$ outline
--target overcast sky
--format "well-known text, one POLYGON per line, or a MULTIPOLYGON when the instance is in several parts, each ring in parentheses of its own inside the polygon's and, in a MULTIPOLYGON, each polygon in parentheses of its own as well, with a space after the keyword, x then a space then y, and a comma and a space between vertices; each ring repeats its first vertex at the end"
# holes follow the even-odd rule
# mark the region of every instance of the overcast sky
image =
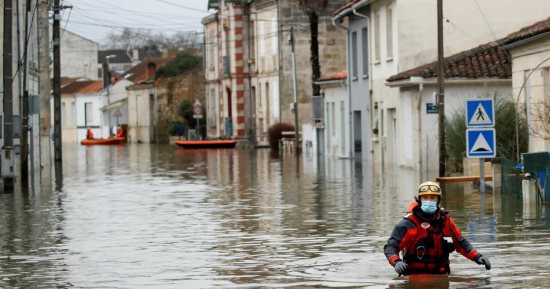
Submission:
POLYGON ((63 6, 72 6, 72 9, 63 9, 61 27, 102 44, 110 31, 121 32, 125 27, 149 29, 154 33, 162 32, 168 35, 177 31, 202 31, 201 19, 210 14, 207 10, 208 0, 91 0, 60 0, 63 6))

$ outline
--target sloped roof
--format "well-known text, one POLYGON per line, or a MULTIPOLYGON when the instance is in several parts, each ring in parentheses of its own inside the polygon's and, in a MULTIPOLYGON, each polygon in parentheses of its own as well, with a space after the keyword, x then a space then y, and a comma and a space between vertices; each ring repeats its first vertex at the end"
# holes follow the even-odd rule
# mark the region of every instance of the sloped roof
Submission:
POLYGON ((504 44, 505 45, 509 44, 529 38, 546 32, 550 32, 550 17, 546 19, 538 22, 537 22, 532 25, 522 28, 518 31, 512 33, 505 37, 504 44))
POLYGON ((113 55, 113 57, 109 59, 109 63, 113 64, 116 63, 132 63, 132 61, 126 50, 122 49, 113 49, 109 50, 102 50, 98 51, 98 63, 102 63, 105 62, 105 58, 110 55, 113 55))
MULTIPOLYGON (((61 87, 65 87, 64 86, 73 82, 78 81, 79 78, 80 80, 80 77, 62 77, 60 81, 60 83, 61 87)), ((52 80, 53 82, 53 79, 52 80)), ((53 83, 52 84, 53 86, 53 83)))
MULTIPOLYGON (((510 79, 512 74, 511 67, 512 62, 509 51, 499 49, 503 40, 491 42, 466 51, 461 52, 445 58, 444 77, 450 78, 478 79, 483 78, 510 79)), ((436 61, 399 73, 388 78, 386 81, 391 82, 408 79, 411 77, 433 78, 437 77, 437 68, 438 62, 436 61)))
MULTIPOLYGON (((503 38, 445 58, 445 63, 444 78, 457 78, 476 79, 483 78, 510 79, 512 74, 512 63, 510 54, 508 50, 502 48, 503 46, 545 33, 550 33, 550 17, 546 19, 520 29, 520 30, 512 33, 503 38)), ((411 77, 419 76, 425 78, 432 78, 437 77, 437 61, 411 69, 392 76, 386 80, 392 82, 408 79, 411 77)))
POLYGON ((171 56, 169 57, 162 57, 150 58, 146 59, 142 62, 126 71, 122 75, 122 77, 127 79, 137 84, 143 83, 148 81, 152 76, 148 75, 148 71, 147 68, 150 63, 154 63, 157 70, 162 66, 175 58, 171 56))
POLYGON ((334 73, 322 74, 320 78, 317 80, 320 82, 327 81, 342 80, 346 80, 347 78, 347 72, 345 71, 341 71, 334 73))
POLYGON ((76 81, 69 83, 61 88, 61 94, 90 94, 98 92, 103 88, 103 83, 101 80, 93 81, 87 80, 89 81, 76 81))
POLYGON ((337 15, 346 9, 351 8, 352 6, 362 0, 352 0, 352 1, 334 11, 332 14, 333 17, 337 15))

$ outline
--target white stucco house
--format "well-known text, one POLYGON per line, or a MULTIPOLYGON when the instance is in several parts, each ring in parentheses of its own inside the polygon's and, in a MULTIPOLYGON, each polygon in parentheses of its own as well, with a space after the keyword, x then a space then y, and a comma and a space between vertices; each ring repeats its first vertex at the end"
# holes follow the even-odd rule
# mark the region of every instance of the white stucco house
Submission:
MULTIPOLYGON (((348 87, 347 84, 348 80, 346 71, 342 71, 337 73, 327 74, 322 75, 317 82, 321 87, 321 95, 323 99, 323 105, 322 109, 324 118, 322 122, 318 122, 317 130, 319 135, 318 139, 320 143, 315 146, 311 146, 315 154, 318 149, 317 153, 328 156, 333 156, 341 158, 349 158, 351 155, 350 149, 353 147, 350 144, 349 105, 349 100, 347 91, 348 87)), ((304 150, 308 149, 308 145, 304 143, 304 150)))
POLYGON ((85 138, 86 130, 89 127, 93 132, 95 137, 98 138, 102 137, 101 128, 102 123, 100 109, 102 102, 101 91, 103 87, 102 81, 82 80, 75 80, 63 85, 61 91, 61 116, 62 142, 77 142, 85 138))
MULTIPOLYGON (((435 97, 437 86, 437 62, 432 62, 389 77, 386 85, 399 90, 399 99, 395 117, 392 127, 386 129, 395 141, 396 149, 392 151, 395 165, 387 168, 389 173, 398 173, 397 169, 405 169, 415 173, 417 179, 437 179, 439 171, 439 146, 437 101, 435 97)), ((511 61, 509 52, 500 50, 502 40, 498 40, 445 58, 445 116, 448 121, 457 113, 464 113, 467 99, 488 98, 498 101, 512 101, 511 70, 511 61)))
POLYGON ((550 119, 549 114, 550 100, 550 17, 545 20, 535 23, 509 35, 504 44, 503 48, 511 53, 513 73, 512 76, 513 96, 515 101, 519 102, 525 109, 527 122, 529 129, 529 133, 528 152, 550 151, 550 119))
POLYGON ((109 86, 101 92, 102 100, 102 105, 100 109, 102 112, 102 119, 101 136, 108 137, 114 135, 119 125, 128 125, 128 96, 125 88, 135 83, 128 80, 122 79, 109 86))
MULTIPOLYGON (((399 168, 399 163, 404 160, 400 155, 408 154, 407 159, 414 159, 416 145, 403 151, 401 141, 407 140, 411 132, 400 129, 409 125, 408 118, 403 119, 410 105, 416 106, 423 103, 403 102, 403 91, 392 85, 386 85, 386 81, 389 77, 436 60, 437 56, 437 16, 436 1, 426 0, 354 0, 334 11, 332 19, 335 25, 347 34, 348 50, 347 54, 348 64, 351 124, 351 137, 354 141, 354 148, 351 152, 354 158, 360 158, 371 164, 374 177, 374 184, 384 184, 384 179, 399 168)), ((444 1, 443 12, 445 18, 444 27, 444 55, 453 55, 491 41, 495 41, 524 26, 529 25, 536 19, 546 18, 550 9, 550 2, 531 0, 529 4, 512 0, 487 0, 479 3, 456 0, 444 1)), ((424 92, 429 92, 429 87, 423 85, 424 92)))

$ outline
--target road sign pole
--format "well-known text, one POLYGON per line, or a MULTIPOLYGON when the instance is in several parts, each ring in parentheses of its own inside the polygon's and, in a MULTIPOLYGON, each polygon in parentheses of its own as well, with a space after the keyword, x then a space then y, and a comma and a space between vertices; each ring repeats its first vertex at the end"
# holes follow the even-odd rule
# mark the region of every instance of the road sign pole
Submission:
POLYGON ((483 194, 485 193, 485 180, 484 163, 484 158, 480 158, 479 160, 480 164, 480 171, 479 169, 480 175, 480 193, 483 194))

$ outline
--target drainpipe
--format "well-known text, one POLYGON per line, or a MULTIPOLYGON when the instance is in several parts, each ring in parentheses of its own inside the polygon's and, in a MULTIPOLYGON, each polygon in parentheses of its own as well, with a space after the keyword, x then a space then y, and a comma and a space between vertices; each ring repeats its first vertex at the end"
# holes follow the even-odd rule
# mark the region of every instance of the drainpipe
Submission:
MULTIPOLYGON (((278 75, 279 97, 278 95, 279 101, 279 113, 278 117, 280 122, 282 122, 282 108, 283 98, 281 97, 282 87, 283 89, 282 83, 283 67, 282 60, 283 56, 282 51, 282 36, 282 24, 279 24, 278 28, 277 39, 278 50, 277 55, 278 75)), ((276 7, 277 21, 281 21, 280 5, 280 1, 276 0, 276 7)), ((256 46, 257 50, 255 48, 256 54, 260 46, 256 46)), ((257 26, 257 20, 255 24, 257 26)), ((254 31, 257 33, 257 30, 254 31)))
MULTIPOLYGON (((332 18, 332 22, 335 27, 338 27, 346 31, 348 41, 346 41, 346 51, 347 57, 346 66, 347 78, 346 83, 347 81, 348 111, 349 109, 348 115, 348 119, 349 139, 349 157, 352 158, 354 157, 354 135, 352 129, 352 124, 353 126, 352 120, 353 116, 352 109, 351 84, 351 80, 349 70, 350 57, 349 50, 349 28, 336 21, 335 18, 332 18)), ((326 115, 323 120, 326 121, 326 115)), ((327 137, 325 133, 325 139, 327 137)))
POLYGON ((354 7, 352 9, 353 14, 360 17, 365 18, 370 22, 370 20, 369 16, 366 15, 361 13, 357 12, 357 9, 358 8, 354 7))
MULTIPOLYGON (((370 17, 357 11, 357 5, 354 7, 352 7, 352 11, 354 15, 367 19, 367 23, 368 31, 370 31, 371 23, 370 17)), ((372 74, 373 69, 372 64, 372 63, 369 58, 369 74, 372 74)), ((373 82, 372 77, 369 76, 369 89, 372 90, 372 86, 373 82)), ((369 45, 370 45, 371 41, 368 41, 369 45)), ((369 36, 372 34, 368 33, 369 36)), ((371 55, 369 52, 369 56, 371 55)))

